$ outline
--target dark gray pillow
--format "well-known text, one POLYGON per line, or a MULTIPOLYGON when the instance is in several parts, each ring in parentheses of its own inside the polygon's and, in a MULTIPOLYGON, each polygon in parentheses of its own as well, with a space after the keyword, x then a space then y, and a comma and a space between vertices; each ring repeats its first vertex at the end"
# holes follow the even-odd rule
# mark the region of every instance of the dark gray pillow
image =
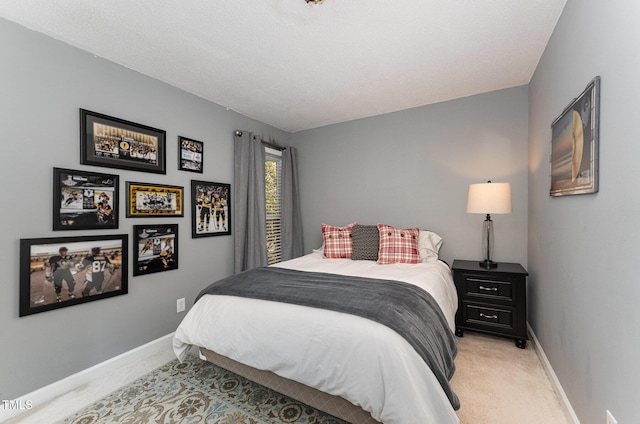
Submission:
POLYGON ((376 225, 361 225, 357 224, 351 228, 352 240, 352 251, 351 260, 370 260, 377 261, 379 248, 379 231, 376 225))

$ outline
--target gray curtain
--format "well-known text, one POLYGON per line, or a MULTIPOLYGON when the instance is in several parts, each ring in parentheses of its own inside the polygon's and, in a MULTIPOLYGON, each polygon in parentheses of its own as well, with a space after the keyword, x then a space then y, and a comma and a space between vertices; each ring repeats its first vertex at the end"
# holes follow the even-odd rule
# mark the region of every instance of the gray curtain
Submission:
POLYGON ((239 272, 268 264, 267 254, 266 237, 265 159, 265 153, 260 137, 247 132, 236 131, 234 135, 234 205, 233 214, 235 223, 234 240, 234 272, 239 272))
POLYGON ((282 242, 282 261, 301 256, 304 252, 302 224, 299 194, 299 186, 297 168, 297 153, 295 147, 287 147, 282 153, 282 163, 283 167, 282 180, 282 218, 281 222, 282 242))

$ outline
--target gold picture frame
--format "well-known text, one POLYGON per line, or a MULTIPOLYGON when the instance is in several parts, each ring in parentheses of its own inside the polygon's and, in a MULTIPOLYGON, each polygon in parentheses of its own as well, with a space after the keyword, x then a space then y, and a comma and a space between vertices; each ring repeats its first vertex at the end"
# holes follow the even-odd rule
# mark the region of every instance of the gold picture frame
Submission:
POLYGON ((178 186, 164 185, 145 183, 132 182, 126 181, 127 193, 127 209, 126 218, 151 217, 184 217, 184 187, 178 186))

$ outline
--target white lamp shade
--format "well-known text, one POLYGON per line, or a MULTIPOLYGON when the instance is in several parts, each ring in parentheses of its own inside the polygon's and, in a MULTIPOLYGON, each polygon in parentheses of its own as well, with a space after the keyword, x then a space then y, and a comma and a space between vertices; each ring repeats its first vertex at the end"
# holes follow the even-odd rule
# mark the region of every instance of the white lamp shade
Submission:
POLYGON ((469 185, 467 208, 467 213, 494 214, 507 214, 512 212, 511 193, 511 188, 510 183, 479 183, 469 185))

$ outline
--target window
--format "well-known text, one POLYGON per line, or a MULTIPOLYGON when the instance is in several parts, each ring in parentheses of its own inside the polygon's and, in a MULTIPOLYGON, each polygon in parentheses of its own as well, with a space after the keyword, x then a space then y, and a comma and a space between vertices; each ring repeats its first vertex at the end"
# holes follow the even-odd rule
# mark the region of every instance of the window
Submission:
POLYGON ((281 239, 281 200, 282 178, 282 155, 281 151, 269 148, 265 148, 266 153, 265 164, 265 183, 266 205, 266 235, 268 263, 270 265, 281 261, 282 246, 281 239))

